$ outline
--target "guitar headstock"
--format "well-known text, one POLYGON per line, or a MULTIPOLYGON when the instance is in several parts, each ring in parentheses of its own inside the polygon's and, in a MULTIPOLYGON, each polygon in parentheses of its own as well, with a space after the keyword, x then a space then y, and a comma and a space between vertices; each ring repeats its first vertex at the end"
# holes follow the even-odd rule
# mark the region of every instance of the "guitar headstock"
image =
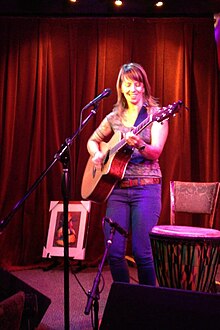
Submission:
POLYGON ((161 110, 152 115, 152 121, 162 122, 163 121, 171 116, 172 116, 179 112, 180 109, 183 103, 183 102, 179 100, 179 101, 172 103, 174 104, 169 105, 166 107, 161 108, 161 110))

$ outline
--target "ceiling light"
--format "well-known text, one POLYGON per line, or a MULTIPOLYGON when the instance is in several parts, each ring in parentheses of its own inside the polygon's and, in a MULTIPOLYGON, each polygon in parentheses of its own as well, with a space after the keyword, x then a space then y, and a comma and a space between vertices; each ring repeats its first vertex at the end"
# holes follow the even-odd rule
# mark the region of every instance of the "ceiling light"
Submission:
POLYGON ((158 1, 155 5, 155 6, 159 7, 163 6, 163 2, 162 1, 158 1))
POLYGON ((116 6, 120 6, 124 3, 120 0, 115 0, 115 2, 114 2, 116 6))

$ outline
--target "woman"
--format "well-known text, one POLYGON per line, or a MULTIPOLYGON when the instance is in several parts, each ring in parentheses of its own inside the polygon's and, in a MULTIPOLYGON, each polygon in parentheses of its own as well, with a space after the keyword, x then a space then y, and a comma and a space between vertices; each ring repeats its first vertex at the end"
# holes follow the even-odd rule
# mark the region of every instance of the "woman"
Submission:
MULTIPOLYGON (((167 120, 162 124, 155 121, 143 129, 139 134, 135 135, 132 130, 149 115, 158 111, 158 103, 151 94, 151 90, 146 73, 142 66, 136 63, 129 63, 122 66, 119 73, 116 85, 117 93, 117 102, 114 107, 112 112, 107 115, 89 139, 87 147, 96 168, 100 168, 105 156, 100 147, 100 143, 114 133, 120 131, 125 139, 129 147, 134 149, 132 155, 127 165, 123 179, 119 181, 111 193, 107 201, 106 216, 118 224, 126 230, 132 232, 132 253, 137 265, 139 284, 156 285, 156 280, 149 234, 153 226, 157 224, 160 215, 161 207, 161 180, 162 176, 158 160, 164 147, 168 133, 168 125, 167 120)), ((116 232, 108 254, 108 259, 112 276, 114 281, 123 282, 129 282, 129 269, 125 258, 127 241, 125 237, 116 232)), ((105 224, 105 234, 106 240, 109 236, 110 230, 109 224, 105 224)))

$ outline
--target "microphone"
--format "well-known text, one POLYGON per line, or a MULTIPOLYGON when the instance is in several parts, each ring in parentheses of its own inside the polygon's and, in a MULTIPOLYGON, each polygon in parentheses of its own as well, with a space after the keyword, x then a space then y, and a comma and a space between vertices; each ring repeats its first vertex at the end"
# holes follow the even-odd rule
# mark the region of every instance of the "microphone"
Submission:
POLYGON ((104 221, 105 221, 113 228, 117 231, 123 236, 127 238, 128 236, 128 232, 117 223, 112 221, 110 218, 106 217, 105 216, 104 221))
POLYGON ((95 98, 91 101, 90 101, 88 105, 91 106, 95 105, 101 101, 104 97, 108 97, 111 93, 111 89, 109 88, 105 88, 107 89, 104 89, 102 93, 101 93, 95 98))

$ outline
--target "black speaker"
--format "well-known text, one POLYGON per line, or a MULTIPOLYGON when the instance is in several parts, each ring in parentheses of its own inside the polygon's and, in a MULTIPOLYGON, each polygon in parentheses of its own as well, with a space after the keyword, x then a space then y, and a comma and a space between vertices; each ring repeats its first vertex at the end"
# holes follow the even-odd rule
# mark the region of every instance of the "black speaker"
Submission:
POLYGON ((18 278, 4 269, 0 268, 0 302, 20 291, 23 291, 25 294, 25 300, 24 309, 22 317, 22 322, 21 329, 35 329, 39 324, 51 302, 51 300, 47 297, 18 278))
POLYGON ((188 330, 199 330, 216 329, 220 327, 220 295, 216 294, 211 294, 193 291, 165 288, 142 285, 120 283, 114 282, 111 287, 101 323, 100 330, 115 330, 120 329, 133 330, 188 330))

